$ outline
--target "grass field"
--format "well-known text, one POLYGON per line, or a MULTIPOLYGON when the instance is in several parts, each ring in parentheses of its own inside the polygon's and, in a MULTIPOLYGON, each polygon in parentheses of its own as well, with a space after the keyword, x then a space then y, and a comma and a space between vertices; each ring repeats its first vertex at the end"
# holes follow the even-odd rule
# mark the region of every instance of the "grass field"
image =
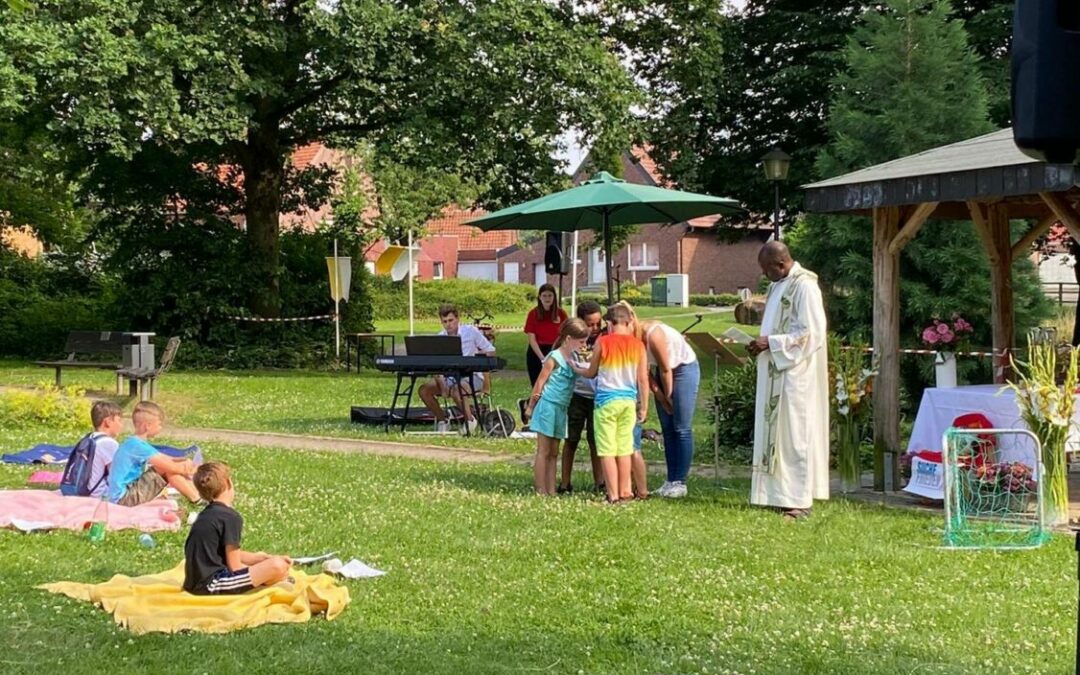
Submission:
MULTIPOLYGON (((244 546, 299 555, 335 550, 389 572, 382 579, 346 582, 353 602, 339 619, 294 626, 267 626, 223 636, 188 635, 131 637, 98 608, 32 588, 52 580, 103 581, 114 573, 139 574, 160 571, 180 561, 186 531, 156 535, 156 549, 140 549, 134 532, 112 533, 98 546, 69 531, 25 535, 0 530, 0 668, 6 673, 57 672, 238 673, 242 672, 487 673, 1069 673, 1072 655, 1076 584, 1071 539, 1057 538, 1042 550, 1004 554, 938 550, 940 518, 838 502, 819 505, 808 522, 786 523, 773 513, 746 507, 746 483, 731 482, 724 491, 705 480, 691 480, 691 498, 677 503, 655 500, 608 508, 590 494, 547 500, 530 495, 528 468, 517 465, 467 465, 213 445, 206 452, 233 465, 239 491, 237 507, 245 516, 244 546)), ((0 487, 20 487, 30 468, 0 464, 0 487)), ((30 441, 28 432, 0 431, 0 450, 9 451, 30 441)))
MULTIPOLYGON (((395 377, 374 370, 352 371, 179 371, 171 371, 161 379, 156 401, 165 408, 171 425, 377 439, 407 440, 397 433, 385 434, 381 428, 352 425, 349 415, 351 405, 390 406, 394 390, 395 377)), ((495 342, 500 354, 510 362, 508 369, 495 375, 492 390, 495 404, 517 414, 516 401, 529 395, 530 387, 524 371, 525 340, 522 333, 502 333, 495 342)), ((507 452, 529 453, 535 450, 533 442, 498 439, 424 436, 421 443, 507 452)), ((20 361, 0 361, 0 386, 32 386, 52 381, 53 371, 20 361)), ((63 374, 64 385, 75 385, 95 395, 114 397, 115 381, 111 372, 86 369, 68 369, 63 374)), ((702 460, 711 458, 711 431, 704 410, 697 417, 695 425, 702 460)), ((695 317, 671 309, 642 308, 642 313, 664 315, 675 328, 690 324, 695 317)), ((721 331, 730 325, 730 313, 708 313, 705 330, 721 331)), ((702 391, 698 401, 703 407, 712 377, 713 361, 703 358, 702 391)), ((435 321, 417 325, 417 333, 434 333, 439 329, 435 321)), ((659 429, 654 409, 646 426, 659 429)), ((383 331, 398 330, 394 325, 378 326, 383 331)), ((421 405, 417 395, 412 404, 421 405)), ((126 397, 118 402, 130 403, 126 397)))

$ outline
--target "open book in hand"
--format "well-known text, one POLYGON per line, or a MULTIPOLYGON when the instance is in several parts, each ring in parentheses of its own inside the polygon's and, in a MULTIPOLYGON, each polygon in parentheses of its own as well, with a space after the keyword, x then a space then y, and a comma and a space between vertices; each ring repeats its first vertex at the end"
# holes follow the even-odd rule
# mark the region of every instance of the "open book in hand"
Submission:
POLYGON ((753 342, 754 338, 750 335, 734 327, 732 327, 722 333, 722 337, 726 338, 744 346, 753 342))

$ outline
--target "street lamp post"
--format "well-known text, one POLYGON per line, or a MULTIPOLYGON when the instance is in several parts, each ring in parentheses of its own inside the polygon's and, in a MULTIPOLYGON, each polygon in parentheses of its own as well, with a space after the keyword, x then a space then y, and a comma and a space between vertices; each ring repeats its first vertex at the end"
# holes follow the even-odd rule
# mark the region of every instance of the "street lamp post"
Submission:
POLYGON ((773 216, 774 234, 774 239, 779 241, 781 236, 779 212, 780 208, 780 183, 786 180, 791 160, 790 156, 777 147, 773 147, 771 151, 764 155, 761 160, 767 180, 774 184, 774 212, 773 216))

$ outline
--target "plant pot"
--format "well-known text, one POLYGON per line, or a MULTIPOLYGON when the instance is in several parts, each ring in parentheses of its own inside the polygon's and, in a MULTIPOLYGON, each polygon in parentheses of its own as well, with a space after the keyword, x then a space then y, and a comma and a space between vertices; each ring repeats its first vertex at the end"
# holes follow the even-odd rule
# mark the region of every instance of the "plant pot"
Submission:
POLYGON ((936 388, 955 388, 957 385, 957 375, 955 353, 944 351, 936 352, 935 364, 936 388))

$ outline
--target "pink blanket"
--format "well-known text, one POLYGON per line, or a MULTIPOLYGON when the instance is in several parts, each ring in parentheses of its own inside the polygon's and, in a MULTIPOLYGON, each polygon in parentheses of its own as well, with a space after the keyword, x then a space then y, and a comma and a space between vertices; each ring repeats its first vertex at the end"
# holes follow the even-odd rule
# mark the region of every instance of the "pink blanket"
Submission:
MULTIPOLYGON (((81 531, 92 518, 101 501, 87 497, 64 497, 57 492, 42 490, 0 490, 0 527, 11 527, 13 520, 32 523, 39 526, 32 529, 58 528, 81 531)), ((178 530, 181 523, 177 504, 174 500, 159 499, 134 507, 127 507, 109 504, 107 528, 113 530, 132 528, 142 531, 178 530)))
POLYGON ((63 477, 63 472, 37 471, 30 475, 27 482, 32 485, 59 485, 63 477))

